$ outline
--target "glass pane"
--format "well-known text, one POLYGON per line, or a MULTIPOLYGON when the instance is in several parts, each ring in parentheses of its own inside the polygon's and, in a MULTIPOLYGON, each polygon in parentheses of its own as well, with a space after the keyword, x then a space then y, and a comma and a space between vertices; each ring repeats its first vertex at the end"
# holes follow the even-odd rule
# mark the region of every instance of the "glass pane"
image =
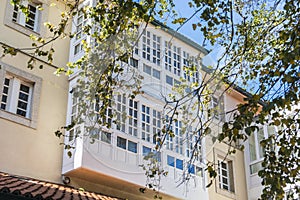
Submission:
POLYGON ((111 144, 111 133, 106 132, 102 132, 101 135, 101 141, 105 142, 109 144, 111 144))
POLYGON ((143 146, 143 156, 147 156, 151 151, 151 148, 143 146))
POLYGON ((255 140, 254 133, 252 133, 249 137, 249 143, 250 157, 250 161, 253 161, 257 159, 256 153, 255 140))
POLYGON ((176 168, 179 169, 183 170, 183 160, 177 159, 176 160, 176 168))
POLYGON ((264 150, 260 143, 263 139, 264 141, 264 130, 263 129, 259 129, 258 135, 257 135, 259 150, 259 158, 263 158, 264 154, 264 150))
POLYGON ((126 149, 126 139, 119 137, 117 137, 117 146, 123 149, 126 149))
POLYGON ((174 167, 174 159, 175 161, 174 157, 167 155, 167 164, 170 166, 174 167))
POLYGON ((19 99, 23 100, 27 102, 28 100, 29 95, 25 93, 21 92, 19 94, 19 99))
POLYGON ((130 141, 128 141, 128 151, 130 151, 134 153, 137 153, 137 143, 130 141))
POLYGON ((16 114, 20 115, 25 117, 26 116, 26 112, 22 110, 18 109, 17 108, 17 113, 16 114))
POLYGON ((27 103, 26 102, 18 101, 18 108, 25 110, 27 109, 27 103))
POLYGON ((250 173, 252 174, 256 173, 262 169, 262 164, 261 166, 262 162, 259 162, 251 165, 250 166, 250 173))
POLYGON ((20 91, 22 91, 26 93, 29 93, 29 87, 25 85, 21 84, 20 87, 20 91))
POLYGON ((188 170, 189 173, 194 174, 195 174, 195 166, 193 165, 189 165, 188 170))

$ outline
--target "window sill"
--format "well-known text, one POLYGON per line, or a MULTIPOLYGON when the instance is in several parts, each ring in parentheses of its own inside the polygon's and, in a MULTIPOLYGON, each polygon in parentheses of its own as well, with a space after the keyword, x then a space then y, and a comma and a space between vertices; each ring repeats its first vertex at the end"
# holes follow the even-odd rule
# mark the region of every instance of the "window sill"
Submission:
POLYGON ((218 187, 217 189, 217 193, 218 193, 224 196, 228 197, 232 199, 236 199, 236 197, 235 193, 227 190, 222 189, 218 187))
POLYGON ((36 129, 37 123, 34 121, 28 118, 26 118, 16 114, 3 110, 0 110, 0 118, 6 119, 13 122, 26 126, 31 128, 36 129))
POLYGON ((5 23, 5 25, 25 35, 29 36, 32 35, 39 36, 41 35, 37 32, 33 30, 27 28, 15 22, 9 21, 10 20, 6 20, 5 23))

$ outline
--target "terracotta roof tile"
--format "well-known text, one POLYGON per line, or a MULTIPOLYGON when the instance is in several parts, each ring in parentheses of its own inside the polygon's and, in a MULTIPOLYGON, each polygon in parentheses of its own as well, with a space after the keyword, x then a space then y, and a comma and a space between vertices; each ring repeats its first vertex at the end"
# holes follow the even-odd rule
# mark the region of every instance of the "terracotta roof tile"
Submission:
POLYGON ((51 200, 62 200, 60 199, 67 200, 122 200, 120 199, 111 197, 91 192, 82 191, 71 187, 62 185, 38 180, 19 176, 11 175, 0 171, 0 194, 6 194, 18 196, 23 197, 30 199, 51 200))

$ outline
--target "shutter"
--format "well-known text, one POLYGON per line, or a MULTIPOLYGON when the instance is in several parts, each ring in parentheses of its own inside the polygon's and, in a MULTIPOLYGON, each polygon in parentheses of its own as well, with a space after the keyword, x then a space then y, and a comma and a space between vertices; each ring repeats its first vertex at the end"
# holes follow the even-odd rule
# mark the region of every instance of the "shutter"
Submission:
POLYGON ((229 179, 229 189, 231 192, 235 192, 234 183, 233 168, 233 163, 232 161, 228 161, 228 165, 229 179))

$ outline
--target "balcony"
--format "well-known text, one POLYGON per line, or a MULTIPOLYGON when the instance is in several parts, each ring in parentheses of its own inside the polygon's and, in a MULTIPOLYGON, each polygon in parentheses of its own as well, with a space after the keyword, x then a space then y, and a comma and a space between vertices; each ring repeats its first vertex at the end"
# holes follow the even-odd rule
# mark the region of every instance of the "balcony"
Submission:
MULTIPOLYGON (((72 151, 72 157, 68 157, 67 152, 64 153, 62 173, 67 176, 79 178, 94 183, 104 183, 108 187, 126 191, 131 191, 132 194, 141 195, 138 189, 145 186, 147 179, 141 165, 145 163, 144 156, 151 151, 153 144, 124 133, 120 131, 115 130, 113 131, 102 131, 102 133, 93 137, 95 141, 91 143, 91 139, 86 137, 76 139, 75 143, 75 147, 72 151)), ((182 176, 187 173, 184 156, 166 149, 160 153, 160 161, 163 169, 169 172, 167 177, 161 177, 161 187, 160 192, 170 196, 180 199, 195 199, 207 196, 207 191, 205 188, 205 179, 202 166, 194 165, 189 172, 189 182, 182 176)), ((83 125, 76 127, 83 131, 83 125)), ((154 198, 153 195, 148 198, 154 198)))

